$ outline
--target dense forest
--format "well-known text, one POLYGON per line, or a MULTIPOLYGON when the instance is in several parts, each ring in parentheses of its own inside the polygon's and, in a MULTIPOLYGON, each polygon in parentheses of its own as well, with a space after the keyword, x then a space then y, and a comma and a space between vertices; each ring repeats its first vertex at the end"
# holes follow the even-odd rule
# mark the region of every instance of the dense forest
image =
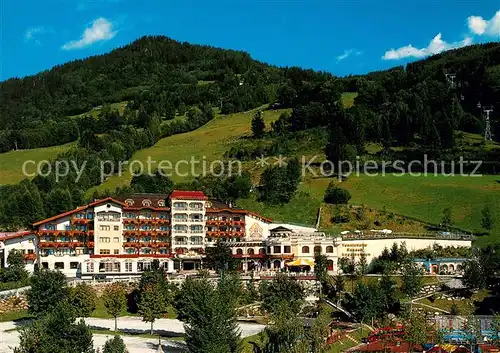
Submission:
MULTIPOLYGON (((23 79, 10 79, 0 83, 0 153, 15 149, 32 148, 77 141, 76 146, 57 159, 76 161, 79 166, 86 162, 85 172, 77 182, 73 172, 57 182, 53 176, 40 177, 14 185, 0 187, 0 228, 13 229, 29 225, 33 221, 79 205, 86 201, 83 196, 86 190, 100 183, 100 162, 104 160, 121 161, 129 159, 135 151, 152 145, 164 137, 196 129, 213 118, 216 108, 224 114, 248 110, 269 103, 271 107, 291 108, 291 114, 284 114, 273 124, 271 133, 279 138, 283 145, 294 144, 300 134, 320 129, 326 131, 329 136, 324 150, 331 161, 350 158, 353 153, 362 154, 366 142, 381 143, 386 150, 392 146, 404 146, 402 159, 429 153, 445 158, 456 152, 456 136, 460 131, 482 133, 485 124, 479 104, 497 107, 491 117, 494 140, 500 141, 500 44, 494 43, 472 46, 447 52, 401 67, 360 76, 336 77, 328 73, 292 67, 278 68, 254 60, 246 53, 178 42, 165 37, 144 37, 128 45, 106 54, 68 63, 23 79), (341 97, 342 92, 357 92, 354 107, 343 108, 341 97), (109 103, 127 101, 124 112, 113 110, 109 103), (98 115, 84 114, 97 106, 101 107, 98 115)), ((497 152, 489 151, 477 157, 498 162, 500 158, 497 152)), ((150 181, 136 184, 135 190, 144 190, 150 181)), ((264 153, 273 153, 283 147, 275 144, 264 153)), ((246 194, 248 179, 242 192, 238 187, 235 195, 246 194)), ((247 157, 253 153, 239 150, 229 155, 238 153, 247 157)), ((229 188, 240 181, 224 181, 229 188)))

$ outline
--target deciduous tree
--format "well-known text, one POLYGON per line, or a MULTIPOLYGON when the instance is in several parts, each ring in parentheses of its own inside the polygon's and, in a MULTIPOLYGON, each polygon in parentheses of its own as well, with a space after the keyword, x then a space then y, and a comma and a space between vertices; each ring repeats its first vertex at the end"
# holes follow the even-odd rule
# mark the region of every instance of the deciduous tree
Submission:
POLYGON ((97 295, 95 290, 89 284, 85 283, 78 283, 75 287, 70 289, 69 298, 69 302, 73 307, 77 316, 80 317, 89 317, 96 308, 97 295))
POLYGON ((114 329, 116 332, 117 328, 117 318, 126 306, 126 297, 124 289, 122 285, 118 283, 114 283, 107 286, 103 293, 104 305, 106 309, 107 313, 113 317, 115 322, 114 329))
POLYGON ((167 311, 167 301, 165 298, 166 293, 164 292, 162 286, 158 283, 154 284, 147 284, 140 294, 140 300, 138 304, 139 312, 143 317, 143 321, 151 323, 150 334, 153 335, 153 327, 155 320, 161 318, 167 311))
POLYGON ((58 271, 40 270, 33 275, 31 279, 31 289, 28 291, 27 296, 29 307, 28 309, 30 313, 40 317, 45 313, 53 311, 56 306, 61 302, 67 300, 69 295, 69 290, 66 281, 65 275, 58 271))

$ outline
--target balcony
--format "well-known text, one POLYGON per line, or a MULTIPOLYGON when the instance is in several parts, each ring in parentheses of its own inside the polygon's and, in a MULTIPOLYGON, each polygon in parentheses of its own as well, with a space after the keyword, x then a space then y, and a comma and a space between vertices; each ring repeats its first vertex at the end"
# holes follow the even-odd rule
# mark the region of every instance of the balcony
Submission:
POLYGON ((24 260, 28 260, 32 261, 36 260, 36 254, 34 253, 28 253, 23 255, 24 259, 24 260))
POLYGON ((264 258, 265 254, 260 253, 257 253, 253 254, 233 254, 232 256, 233 258, 237 258, 241 259, 244 258, 256 259, 260 259, 264 258))
POLYGON ((94 219, 92 218, 72 218, 71 221, 72 224, 87 224, 94 221, 94 219))
POLYGON ((272 259, 294 259, 295 257, 295 255, 293 254, 271 254, 268 256, 272 259))
POLYGON ((188 233, 188 230, 186 229, 172 229, 172 232, 175 233, 188 233))

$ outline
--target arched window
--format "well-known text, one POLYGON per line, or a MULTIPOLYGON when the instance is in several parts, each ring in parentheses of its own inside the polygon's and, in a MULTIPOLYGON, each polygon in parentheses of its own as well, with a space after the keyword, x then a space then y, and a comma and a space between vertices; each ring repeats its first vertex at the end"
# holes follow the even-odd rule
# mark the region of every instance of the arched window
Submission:
POLYGON ((247 251, 247 254, 250 255, 254 255, 254 249, 253 248, 249 248, 247 251))
POLYGON ((333 246, 327 246, 326 249, 326 253, 333 253, 333 246))
POLYGON ((243 249, 239 248, 236 250, 236 254, 241 255, 243 254, 243 249))
POLYGON ((259 254, 265 254, 265 249, 264 248, 260 248, 259 250, 259 254))
POLYGON ((276 260, 273 262, 273 266, 275 269, 279 269, 281 266, 281 262, 280 260, 276 260))
POLYGON ((314 249, 314 253, 317 254, 321 254, 322 250, 321 246, 315 246, 314 249))
POLYGON ((308 246, 303 246, 302 249, 302 253, 309 253, 309 251, 310 251, 308 246))
POLYGON ((334 265, 333 260, 329 260, 327 261, 328 267, 328 271, 333 271, 334 269, 334 265))

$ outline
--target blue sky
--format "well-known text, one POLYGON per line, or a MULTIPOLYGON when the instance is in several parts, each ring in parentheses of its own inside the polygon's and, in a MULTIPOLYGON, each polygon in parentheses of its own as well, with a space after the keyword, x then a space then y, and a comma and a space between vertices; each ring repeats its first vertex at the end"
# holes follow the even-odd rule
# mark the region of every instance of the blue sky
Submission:
POLYGON ((500 40, 500 1, 409 0, 393 1, 317 1, 313 0, 293 1, 232 1, 144 0, 139 1, 125 0, 0 0, 1 22, 0 80, 37 73, 68 61, 106 52, 148 34, 162 34, 178 40, 248 51, 256 59, 280 66, 297 66, 329 71, 338 75, 362 73, 394 66, 454 47, 475 43, 500 40))

